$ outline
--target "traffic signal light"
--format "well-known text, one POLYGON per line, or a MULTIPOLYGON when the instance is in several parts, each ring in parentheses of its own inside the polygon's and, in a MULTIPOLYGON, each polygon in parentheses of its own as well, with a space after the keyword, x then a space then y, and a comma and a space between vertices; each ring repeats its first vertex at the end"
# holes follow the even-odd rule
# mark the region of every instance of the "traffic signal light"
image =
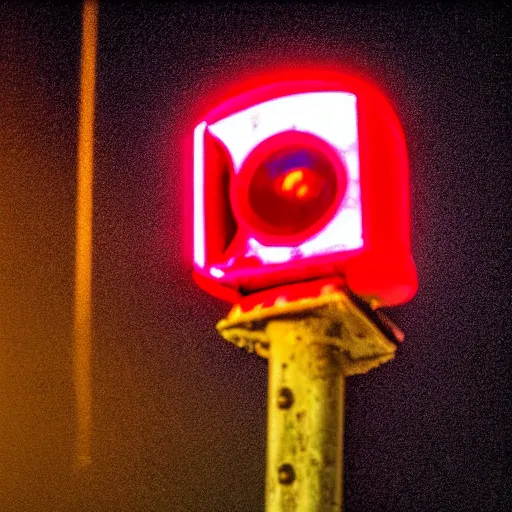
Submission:
POLYGON ((328 277, 342 277, 351 291, 377 306, 389 306, 405 302, 413 296, 417 287, 416 271, 410 254, 408 168, 405 140, 399 121, 386 98, 375 86, 353 75, 307 71, 291 79, 271 81, 252 88, 226 101, 206 114, 195 126, 193 143, 194 211, 194 275, 197 282, 213 295, 235 302, 244 295, 275 286, 328 277))

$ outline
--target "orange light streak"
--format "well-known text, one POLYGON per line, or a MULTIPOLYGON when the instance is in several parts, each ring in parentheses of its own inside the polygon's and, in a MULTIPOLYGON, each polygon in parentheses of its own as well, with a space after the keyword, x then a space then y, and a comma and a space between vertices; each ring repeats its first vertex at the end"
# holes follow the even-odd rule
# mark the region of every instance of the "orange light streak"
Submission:
POLYGON ((85 0, 83 5, 79 111, 77 173, 77 186, 75 268, 73 370, 77 411, 76 463, 78 467, 87 467, 91 462, 92 397, 91 386, 92 305, 92 228, 93 194, 94 136, 95 92, 98 21, 98 0, 85 0))

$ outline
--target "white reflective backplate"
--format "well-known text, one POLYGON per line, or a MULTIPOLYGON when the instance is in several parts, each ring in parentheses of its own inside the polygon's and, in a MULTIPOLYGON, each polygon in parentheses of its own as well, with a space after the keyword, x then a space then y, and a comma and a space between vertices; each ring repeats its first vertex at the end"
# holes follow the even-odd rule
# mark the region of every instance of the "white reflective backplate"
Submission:
POLYGON ((334 253, 361 248, 363 244, 362 231, 361 196, 359 178, 359 155, 356 99, 355 95, 343 92, 328 91, 295 94, 270 100, 231 115, 209 126, 208 130, 222 141, 230 153, 233 161, 235 174, 239 171, 244 161, 254 148, 269 137, 285 131, 296 130, 312 134, 328 143, 337 151, 347 168, 347 191, 338 211, 324 228, 298 246, 266 246, 254 238, 247 239, 246 256, 257 256, 262 262, 279 263, 315 255, 334 253))
POLYGON ((242 163, 249 153, 258 145, 271 136, 285 131, 296 130, 311 133, 323 139, 340 151, 345 151, 357 142, 356 97, 352 94, 340 92, 313 92, 290 95, 267 101, 229 116, 209 126, 209 131, 218 137, 227 147, 232 157, 236 173, 240 168, 242 163))

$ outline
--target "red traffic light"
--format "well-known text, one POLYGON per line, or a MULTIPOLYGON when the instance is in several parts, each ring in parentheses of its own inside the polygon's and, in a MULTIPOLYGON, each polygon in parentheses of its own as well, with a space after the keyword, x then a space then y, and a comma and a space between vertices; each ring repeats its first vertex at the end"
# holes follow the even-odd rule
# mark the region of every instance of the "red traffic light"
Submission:
POLYGON ((342 277, 353 292, 378 305, 393 305, 407 301, 414 295, 417 285, 416 271, 410 253, 410 236, 407 156, 404 136, 399 122, 389 103, 376 87, 353 75, 309 70, 283 79, 271 79, 223 103, 203 117, 194 130, 194 277, 210 293, 235 302, 243 295, 274 286, 327 277, 342 277))

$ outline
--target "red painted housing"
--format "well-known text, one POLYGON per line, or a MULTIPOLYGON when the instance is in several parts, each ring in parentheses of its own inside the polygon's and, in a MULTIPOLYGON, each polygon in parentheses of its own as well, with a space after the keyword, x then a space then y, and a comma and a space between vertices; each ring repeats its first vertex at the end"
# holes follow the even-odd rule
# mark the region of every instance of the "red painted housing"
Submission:
POLYGON ((322 73, 315 71, 284 80, 262 84, 224 102, 201 119, 194 130, 194 279, 209 293, 234 303, 242 296, 274 286, 331 277, 343 277, 352 292, 380 306, 396 305, 408 301, 417 290, 417 278, 410 248, 408 165, 405 138, 399 122, 390 104, 376 87, 356 76, 339 73, 322 73), (264 219, 255 215, 250 196, 250 184, 257 181, 257 168, 267 158, 285 148, 314 152, 333 169, 326 186, 335 188, 329 203, 306 228, 291 233, 280 227, 286 210, 276 210, 275 224, 270 210, 264 219))

